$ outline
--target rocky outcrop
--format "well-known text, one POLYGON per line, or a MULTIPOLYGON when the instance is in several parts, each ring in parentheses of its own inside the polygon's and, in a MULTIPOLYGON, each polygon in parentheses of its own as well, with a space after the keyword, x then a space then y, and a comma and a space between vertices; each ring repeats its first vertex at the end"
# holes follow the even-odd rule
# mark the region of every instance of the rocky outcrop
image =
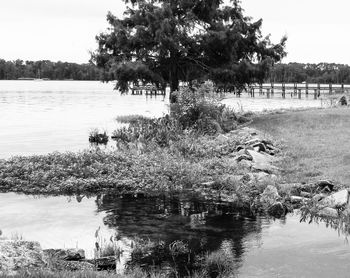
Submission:
POLYGON ((42 268, 46 266, 46 261, 42 250, 39 243, 35 242, 26 241, 8 240, 0 240, 0 273, 5 274, 13 274, 22 269, 26 269, 28 270, 38 268, 42 268))
POLYGON ((345 189, 334 193, 320 201, 320 204, 330 208, 339 209, 345 208, 348 204, 349 200, 349 193, 347 189, 345 189))
POLYGON ((85 259, 85 251, 82 249, 72 248, 74 249, 48 249, 44 250, 46 256, 53 257, 57 259, 69 261, 76 261, 80 260, 85 259))
POLYGON ((272 185, 268 185, 263 192, 260 197, 260 202, 264 208, 265 208, 269 215, 273 216, 274 217, 279 218, 285 215, 287 211, 287 209, 285 205, 282 201, 282 199, 278 192, 277 188, 276 187, 272 185))
POLYGON ((0 239, 0 274, 9 275, 14 275, 19 271, 27 270, 44 269, 55 271, 66 271, 89 270, 94 270, 95 266, 89 261, 85 260, 85 252, 81 249, 52 249, 42 250, 40 244, 36 242, 0 239))
POLYGON ((340 219, 347 219, 350 215, 350 194, 348 188, 342 189, 338 189, 342 187, 329 180, 320 180, 313 183, 305 184, 298 184, 294 185, 291 191, 295 194, 289 197, 289 199, 294 208, 301 208, 302 211, 312 218, 314 217, 340 219))
POLYGON ((273 174, 277 173, 281 170, 272 163, 277 161, 275 154, 279 152, 279 149, 274 146, 273 145, 272 141, 265 139, 261 139, 258 135, 258 131, 250 128, 243 128, 239 131, 234 131, 234 134, 238 134, 243 140, 241 140, 245 143, 240 145, 236 147, 237 152, 234 159, 239 162, 242 167, 250 169, 256 172, 264 172, 268 174, 273 174))

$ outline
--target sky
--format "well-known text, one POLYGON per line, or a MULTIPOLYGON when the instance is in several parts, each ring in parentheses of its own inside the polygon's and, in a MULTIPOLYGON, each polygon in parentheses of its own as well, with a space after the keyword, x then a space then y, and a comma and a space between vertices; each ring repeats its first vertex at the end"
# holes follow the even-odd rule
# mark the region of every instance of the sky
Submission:
MULTIPOLYGON (((0 0, 0 58, 8 60, 20 59, 25 60, 40 60, 63 61, 85 63, 90 59, 90 51, 95 50, 97 46, 95 36, 107 29, 106 15, 109 10, 117 16, 122 16, 124 5, 122 0, 0 0)), ((264 35, 271 34, 271 41, 277 43, 283 35, 288 35, 287 48, 288 55, 283 62, 301 62, 308 63, 330 62, 350 64, 350 18, 348 14, 350 3, 346 0, 335 0, 331 1, 319 0, 242 0, 241 4, 247 16, 251 16, 254 20, 263 19, 263 26, 262 30, 264 35)))

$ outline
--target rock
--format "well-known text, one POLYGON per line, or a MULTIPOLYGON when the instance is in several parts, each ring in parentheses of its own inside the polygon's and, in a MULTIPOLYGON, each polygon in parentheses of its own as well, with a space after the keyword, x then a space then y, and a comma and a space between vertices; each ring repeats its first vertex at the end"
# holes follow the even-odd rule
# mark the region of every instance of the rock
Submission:
POLYGON ((249 155, 245 154, 242 154, 237 156, 236 155, 235 160, 239 162, 243 160, 246 160, 251 161, 252 159, 253 158, 249 155))
POLYGON ((265 140, 264 138, 261 142, 266 146, 268 145, 273 147, 273 142, 272 141, 265 138, 265 140))
POLYGON ((253 162, 262 164, 271 163, 276 160, 275 158, 269 155, 257 152, 258 151, 251 150, 247 150, 248 154, 252 157, 253 162))
POLYGON ((332 218, 338 218, 339 215, 337 210, 333 208, 331 208, 327 207, 323 209, 318 212, 317 215, 321 217, 332 218))
POLYGON ((279 195, 276 187, 272 185, 268 185, 263 192, 260 197, 260 202, 268 206, 268 207, 271 206, 281 199, 280 195, 279 195))
POLYGON ((284 206, 281 202, 276 202, 268 208, 268 213, 272 216, 276 218, 279 218, 285 215, 286 214, 286 210, 284 206))
POLYGON ((42 268, 46 266, 46 261, 45 261, 43 252, 38 242, 6 240, 0 240, 0 273, 15 274, 18 270, 38 268, 42 268))
POLYGON ((329 191, 327 192, 333 191, 334 187, 335 187, 334 183, 328 180, 321 180, 315 183, 315 184, 318 188, 318 190, 325 191, 329 191))
POLYGON ((302 191, 300 193, 301 198, 302 197, 311 198, 312 196, 312 194, 308 192, 302 191))
POLYGON ((259 138, 255 138, 251 139, 245 142, 245 143, 243 144, 252 146, 254 145, 262 142, 263 141, 259 138))
POLYGON ((85 259, 85 251, 82 249, 78 249, 75 248, 71 249, 48 249, 44 250, 45 254, 50 257, 53 258, 61 260, 72 261, 76 261, 80 260, 85 259))
POLYGON ((308 198, 297 196, 291 196, 290 199, 292 204, 299 204, 301 203, 309 200, 308 198))
POLYGON ((276 147, 275 147, 271 144, 264 144, 266 148, 266 151, 264 152, 271 154, 269 155, 274 155, 279 152, 280 152, 280 149, 276 147))
POLYGON ((244 146, 240 145, 239 144, 236 148, 236 151, 239 152, 240 150, 244 150, 246 148, 244 146))
POLYGON ((327 197, 327 195, 325 194, 320 193, 315 195, 312 197, 313 200, 318 202, 319 201, 327 197))
POLYGON ((340 208, 345 207, 348 203, 349 198, 349 194, 347 189, 346 189, 339 191, 327 197, 321 201, 321 204, 331 208, 340 208))
POLYGON ((299 195, 301 191, 307 192, 312 194, 316 191, 317 187, 318 186, 312 183, 307 183, 309 184, 295 184, 295 187, 298 191, 299 189, 299 195))
POLYGON ((266 147, 263 143, 259 142, 260 143, 253 144, 253 147, 255 151, 260 152, 266 152, 266 147))
POLYGON ((342 95, 344 96, 341 96, 337 102, 338 105, 343 106, 347 106, 348 104, 348 102, 346 96, 342 95))

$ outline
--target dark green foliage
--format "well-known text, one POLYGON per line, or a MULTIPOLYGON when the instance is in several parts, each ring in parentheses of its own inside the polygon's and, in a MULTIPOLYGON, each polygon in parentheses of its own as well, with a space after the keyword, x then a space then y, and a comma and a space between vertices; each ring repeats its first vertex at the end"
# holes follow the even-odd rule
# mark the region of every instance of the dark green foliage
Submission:
POLYGON ((310 64, 296 63, 290 63, 288 64, 276 64, 271 70, 269 77, 266 81, 277 82, 287 82, 285 83, 295 82, 302 83, 300 82, 317 83, 333 83, 342 84, 340 83, 350 84, 350 66, 348 65, 329 63, 310 64))
POLYGON ((0 80, 14 80, 20 78, 47 78, 53 80, 62 80, 66 79, 81 80, 99 80, 100 76, 100 72, 98 68, 92 64, 81 64, 62 62, 52 62, 47 60, 37 61, 22 61, 24 60, 6 61, 0 58, 0 80))
POLYGON ((108 142, 109 138, 106 132, 100 133, 97 129, 92 131, 91 131, 89 135, 89 142, 95 144, 102 144, 106 145, 108 142))
POLYGON ((209 85, 204 84, 197 89, 192 89, 184 88, 179 91, 176 96, 178 101, 171 106, 171 114, 157 119, 153 119, 141 117, 137 117, 130 122, 128 127, 124 127, 114 132, 112 138, 118 142, 127 143, 138 142, 147 144, 152 142, 162 147, 169 146, 173 143, 182 139, 184 135, 189 133, 193 135, 213 135, 219 133, 231 131, 237 127, 237 122, 242 118, 236 115, 234 111, 221 104, 215 93, 213 93, 213 88, 209 85))
POLYGON ((202 134, 213 134, 230 131, 236 128, 236 123, 237 117, 235 112, 231 109, 220 103, 218 96, 214 92, 214 88, 209 84, 202 84, 199 88, 195 89, 184 88, 179 91, 176 96, 177 98, 177 103, 172 104, 171 116, 177 120, 183 129, 190 129, 202 134))
POLYGON ((223 0, 210 1, 206 0, 177 0, 173 1, 161 0, 123 0, 128 6, 121 20, 110 13, 106 16, 110 27, 108 31, 97 36, 98 48, 91 58, 97 66, 103 69, 103 81, 117 80, 116 88, 123 92, 128 91, 130 83, 152 83, 160 89, 170 86, 171 92, 178 90, 179 82, 187 82, 191 85, 193 81, 211 79, 218 88, 240 89, 248 83, 261 81, 265 78, 269 68, 274 62, 279 61, 285 55, 284 48, 286 38, 282 39, 280 43, 275 45, 271 43, 268 37, 263 38, 260 31, 262 20, 252 23, 249 17, 244 16, 238 0, 232 1, 226 7, 223 0))
POLYGON ((177 121, 173 119, 167 115, 167 116, 161 118, 155 119, 140 118, 139 120, 130 122, 129 126, 114 131, 112 138, 117 141, 127 143, 138 141, 143 142, 154 142, 158 145, 163 147, 168 146, 170 142, 178 140, 182 132, 182 130, 177 121))

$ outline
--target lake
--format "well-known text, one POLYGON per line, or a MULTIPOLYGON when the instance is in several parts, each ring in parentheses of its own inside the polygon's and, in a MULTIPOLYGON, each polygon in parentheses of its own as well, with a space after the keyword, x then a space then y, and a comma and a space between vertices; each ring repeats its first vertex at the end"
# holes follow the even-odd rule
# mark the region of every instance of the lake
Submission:
POLYGON ((0 158, 7 158, 14 155, 42 154, 55 151, 76 151, 89 147, 88 137, 91 130, 95 128, 111 132, 118 126, 115 120, 115 116, 129 114, 138 114, 155 117, 159 117, 168 111, 168 99, 160 96, 154 97, 123 95, 113 90, 113 84, 93 81, 0 81, 0 158))

